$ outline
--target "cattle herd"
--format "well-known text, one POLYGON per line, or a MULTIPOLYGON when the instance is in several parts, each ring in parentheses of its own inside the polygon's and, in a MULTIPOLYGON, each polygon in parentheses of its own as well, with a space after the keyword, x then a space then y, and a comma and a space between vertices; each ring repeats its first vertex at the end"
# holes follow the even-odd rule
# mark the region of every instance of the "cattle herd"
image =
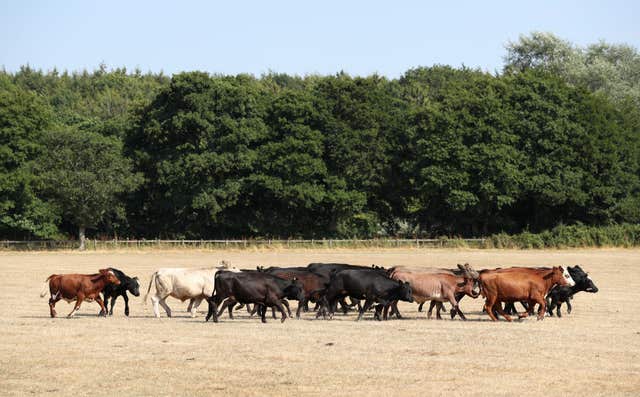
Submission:
MULTIPOLYGON (((188 310, 194 318, 201 302, 206 299, 208 304, 207 320, 217 322, 226 309, 231 320, 235 311, 244 307, 252 315, 257 313, 265 323, 267 308, 271 308, 274 319, 278 309, 283 322, 291 313, 288 300, 298 300, 296 317, 300 317, 301 311, 316 311, 315 318, 331 319, 336 311, 346 312, 357 309, 357 321, 372 309, 375 320, 385 320, 394 316, 402 318, 397 306, 397 301, 416 302, 421 312, 423 303, 430 301, 428 319, 436 307, 436 317, 440 320, 445 301, 450 304, 450 316, 466 319, 459 306, 460 300, 467 295, 474 299, 481 296, 485 299, 483 310, 495 322, 499 315, 512 322, 512 314, 522 318, 532 314, 538 304, 537 319, 544 319, 545 313, 561 315, 561 304, 566 303, 570 314, 572 296, 581 291, 596 293, 598 289, 585 271, 579 266, 563 268, 559 266, 530 268, 520 267, 475 270, 469 264, 459 265, 455 269, 411 267, 402 266, 389 268, 374 266, 369 267, 338 263, 312 263, 305 267, 259 267, 254 270, 240 270, 223 261, 219 266, 205 269, 175 268, 162 268, 152 274, 144 301, 150 294, 155 316, 160 317, 159 305, 170 318, 172 311, 165 300, 170 296, 183 301, 189 300, 188 310), (520 302, 525 310, 521 314, 516 311, 515 302, 520 302), (310 310, 309 303, 316 305, 310 310)), ((61 299, 76 303, 67 317, 73 316, 79 309, 83 301, 96 301, 101 307, 99 315, 112 314, 116 299, 121 295, 125 303, 125 315, 129 316, 128 293, 140 296, 138 277, 131 278, 116 268, 108 268, 91 275, 75 274, 50 275, 46 281, 40 296, 44 297, 48 288, 50 295, 49 304, 51 318, 56 316, 55 305, 61 299), (109 298, 112 304, 108 310, 109 298)))

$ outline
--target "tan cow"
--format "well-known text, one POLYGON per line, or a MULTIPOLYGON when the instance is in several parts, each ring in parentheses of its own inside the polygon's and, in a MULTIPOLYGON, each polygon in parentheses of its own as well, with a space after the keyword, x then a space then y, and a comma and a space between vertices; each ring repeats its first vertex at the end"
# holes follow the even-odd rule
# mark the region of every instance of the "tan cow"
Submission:
MULTIPOLYGON (((475 299, 480 295, 480 287, 476 276, 478 273, 472 270, 469 266, 465 267, 459 265, 460 270, 464 270, 462 275, 457 275, 446 269, 412 269, 410 270, 399 268, 394 269, 390 276, 393 279, 409 282, 412 288, 413 300, 417 303, 421 304, 429 300, 433 301, 442 302, 448 301, 452 306, 452 313, 457 313, 464 321, 466 318, 459 308, 456 294, 464 293, 475 299)), ((441 311, 439 307, 437 313, 437 318, 441 319, 439 312, 441 311)), ((397 307, 393 306, 392 310, 397 311, 397 307)), ((428 316, 430 319, 431 310, 428 316)))
POLYGON ((166 298, 170 296, 183 301, 190 300, 187 310, 191 313, 191 317, 196 317, 197 309, 202 300, 212 296, 214 288, 214 278, 216 273, 220 270, 227 270, 237 272, 241 271, 234 267, 230 267, 227 262, 222 261, 220 265, 216 267, 199 269, 187 268, 161 268, 152 274, 147 293, 144 298, 145 304, 153 284, 155 288, 154 294, 151 297, 154 313, 156 317, 160 318, 159 305, 163 307, 168 317, 171 317, 171 310, 166 302, 166 298))

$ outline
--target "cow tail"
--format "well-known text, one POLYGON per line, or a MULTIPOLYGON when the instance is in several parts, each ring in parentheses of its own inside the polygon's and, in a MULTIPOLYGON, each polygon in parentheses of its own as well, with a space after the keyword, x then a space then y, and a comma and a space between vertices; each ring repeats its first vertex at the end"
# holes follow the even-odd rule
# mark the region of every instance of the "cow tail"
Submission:
POLYGON ((45 281, 42 288, 40 293, 40 297, 42 298, 46 295, 48 288, 47 288, 49 285, 49 280, 55 275, 50 275, 45 281))
POLYGON ((144 297, 143 301, 146 305, 147 301, 147 298, 150 292, 152 284, 153 284, 155 280, 157 275, 157 271, 153 273, 151 277, 147 291, 144 297))

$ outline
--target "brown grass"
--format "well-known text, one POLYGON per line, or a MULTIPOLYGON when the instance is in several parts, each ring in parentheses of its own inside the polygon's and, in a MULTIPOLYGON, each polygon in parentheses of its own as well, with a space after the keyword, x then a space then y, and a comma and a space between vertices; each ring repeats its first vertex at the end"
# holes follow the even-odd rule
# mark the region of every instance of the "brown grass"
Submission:
POLYGON ((167 251, 76 253, 0 253, 0 395, 239 395, 477 395, 640 395, 640 314, 637 308, 640 288, 640 250, 607 249, 601 250, 525 251, 489 250, 399 250, 167 251), (202 316, 193 320, 186 315, 186 304, 169 299, 175 318, 154 319, 150 305, 142 304, 142 297, 131 299, 131 318, 123 316, 123 302, 119 300, 113 318, 97 318, 98 304, 86 302, 75 319, 63 318, 73 308, 62 300, 57 306, 61 318, 49 319, 47 298, 38 298, 42 283, 49 274, 71 272, 89 273, 110 265, 140 277, 145 293, 150 274, 157 268, 171 266, 203 267, 215 264, 223 258, 238 266, 252 268, 256 265, 304 265, 313 261, 326 261, 384 265, 449 266, 468 261, 477 268, 517 265, 583 265, 601 290, 597 295, 581 293, 575 297, 573 314, 561 318, 529 319, 519 323, 493 323, 481 312, 482 300, 463 299, 462 306, 470 321, 430 320, 411 303, 399 306, 408 319, 383 322, 372 321, 370 312, 362 322, 354 322, 354 315, 338 315, 331 321, 314 320, 312 314, 305 314, 303 320, 271 321, 266 325, 240 311, 233 322, 224 315, 219 324, 205 323, 202 316))

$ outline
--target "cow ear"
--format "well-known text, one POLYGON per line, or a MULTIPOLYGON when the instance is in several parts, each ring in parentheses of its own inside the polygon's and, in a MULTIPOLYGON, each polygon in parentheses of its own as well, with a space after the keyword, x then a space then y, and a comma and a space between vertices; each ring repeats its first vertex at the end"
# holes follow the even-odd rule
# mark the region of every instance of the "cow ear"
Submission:
POLYGON ((137 276, 136 276, 132 278, 134 279, 133 280, 139 281, 137 280, 139 280, 137 276))

